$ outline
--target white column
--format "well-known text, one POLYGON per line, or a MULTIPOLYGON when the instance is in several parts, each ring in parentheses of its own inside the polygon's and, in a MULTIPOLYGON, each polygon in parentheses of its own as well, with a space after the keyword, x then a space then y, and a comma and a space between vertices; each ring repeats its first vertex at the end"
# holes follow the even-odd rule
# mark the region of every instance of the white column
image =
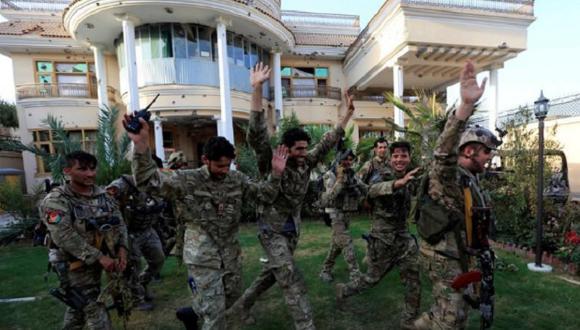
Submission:
POLYGON ((222 128, 220 133, 234 145, 232 106, 231 103, 231 96, 227 50, 226 33, 226 25, 230 25, 230 22, 222 17, 217 18, 217 39, 219 68, 220 90, 220 94, 221 116, 220 121, 222 128))
POLYGON ((96 76, 97 82, 97 90, 98 104, 99 108, 107 109, 109 107, 107 85, 107 81, 105 59, 103 53, 103 47, 100 45, 94 45, 90 48, 92 48, 94 56, 96 76))
POLYGON ((163 144, 163 138, 162 119, 160 118, 158 113, 157 113, 153 121, 154 121, 154 128, 155 146, 155 150, 156 156, 160 158, 163 161, 165 161, 165 154, 163 144))
MULTIPOLYGON (((273 54, 273 66, 272 71, 273 69, 274 83, 274 94, 275 114, 279 114, 280 119, 284 117, 283 108, 282 80, 281 79, 281 53, 279 50, 275 50, 273 54)), ((275 125, 278 126, 278 120, 275 125)))
MULTIPOLYGON (((396 63, 393 67, 393 93, 396 98, 402 99, 404 92, 404 84, 403 67, 396 63)), ((399 127, 404 127, 404 116, 403 111, 396 107, 394 109, 394 121, 399 127)), ((395 136, 398 138, 403 136, 403 133, 399 132, 395 132, 395 136)))
POLYGON ((488 118, 488 127, 492 132, 495 131, 496 126, 497 122, 497 117, 499 109, 499 99, 498 72, 499 68, 491 68, 489 71, 489 90, 490 108, 488 118))
POLYGON ((128 94, 129 100, 127 108, 127 112, 130 113, 140 109, 139 100, 136 59, 135 40, 135 24, 129 17, 123 17, 122 21, 124 44, 125 64, 127 75, 128 94))

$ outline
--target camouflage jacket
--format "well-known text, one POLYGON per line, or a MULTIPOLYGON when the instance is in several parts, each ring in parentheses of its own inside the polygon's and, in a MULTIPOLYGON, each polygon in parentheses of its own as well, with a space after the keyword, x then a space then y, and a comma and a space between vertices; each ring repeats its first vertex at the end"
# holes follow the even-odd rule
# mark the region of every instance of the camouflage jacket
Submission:
POLYGON ((119 202, 121 211, 130 233, 135 232, 143 231, 152 227, 159 219, 165 208, 166 203, 160 198, 144 192, 137 189, 133 177, 129 175, 125 175, 113 181, 107 188, 114 187, 118 190, 115 197, 119 202))
POLYGON ((56 187, 44 198, 39 207, 40 217, 47 227, 52 241, 65 256, 66 260, 71 261, 80 260, 87 264, 93 264, 104 254, 114 256, 120 246, 127 248, 127 231, 121 214, 114 199, 106 193, 105 189, 95 186, 90 196, 81 195, 74 192, 68 183, 62 187, 56 187), (103 239, 100 247, 98 247, 97 238, 102 235, 103 239))
MULTIPOLYGON (((276 199, 270 203, 262 203, 258 208, 260 215, 259 223, 261 230, 279 232, 296 232, 299 236, 300 230, 300 213, 303 201, 307 191, 311 172, 324 157, 336 144, 344 134, 344 130, 338 125, 334 130, 325 134, 321 141, 308 152, 304 167, 299 167, 292 159, 288 160, 286 168, 281 179, 281 190, 276 199)), ((264 113, 251 111, 247 141, 255 151, 259 162, 265 163, 265 160, 272 157, 272 150, 270 145, 264 113)))
POLYGON ((145 189, 153 194, 159 194, 172 201, 179 201, 176 205, 180 219, 187 225, 184 240, 183 263, 201 265, 218 269, 223 266, 224 258, 228 256, 239 257, 241 252, 238 239, 239 225, 243 200, 253 199, 266 203, 273 203, 280 191, 280 178, 271 175, 267 181, 259 182, 253 182, 244 174, 238 171, 230 171, 223 180, 215 180, 211 178, 208 168, 204 166, 198 169, 169 171, 158 170, 148 150, 145 154, 135 154, 132 164, 134 175, 139 189, 145 189))
MULTIPOLYGON (((464 187, 470 187, 472 198, 471 204, 475 207, 485 207, 489 206, 489 199, 480 186, 478 178, 472 173, 458 165, 458 145, 460 137, 465 128, 465 122, 456 118, 454 114, 451 114, 448 119, 443 132, 438 139, 436 148, 434 152, 434 159, 429 172, 429 188, 428 193, 433 200, 437 201, 455 213, 463 216, 465 213, 465 204, 464 187)), ((445 251, 452 253, 457 249, 454 235, 448 235, 447 239, 444 239, 434 247, 436 250, 445 251)), ((464 226, 464 219, 459 223, 464 226)))
POLYGON ((386 167, 382 178, 375 182, 371 182, 368 194, 368 199, 372 201, 373 211, 372 233, 379 234, 408 232, 407 219, 410 208, 410 204, 411 196, 409 184, 401 188, 394 189, 394 184, 396 180, 402 177, 402 174, 398 174, 391 170, 390 167, 386 167))
POLYGON ((321 195, 321 202, 327 213, 339 211, 348 212, 353 212, 357 211, 360 204, 365 197, 367 192, 367 186, 358 179, 353 170, 350 169, 345 172, 345 177, 342 181, 337 181, 335 172, 331 170, 326 172, 323 177, 325 191, 321 195))
POLYGON ((372 159, 364 163, 357 173, 357 175, 360 181, 368 185, 373 174, 377 173, 381 173, 387 170, 389 166, 388 163, 388 158, 386 157, 383 159, 375 155, 372 159))

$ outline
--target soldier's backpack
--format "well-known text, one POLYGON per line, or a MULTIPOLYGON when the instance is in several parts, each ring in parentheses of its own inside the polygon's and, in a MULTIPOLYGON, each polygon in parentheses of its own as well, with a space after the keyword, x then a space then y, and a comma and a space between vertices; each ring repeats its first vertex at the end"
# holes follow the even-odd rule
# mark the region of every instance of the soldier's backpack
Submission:
POLYGON ((415 215, 415 219, 417 224, 417 231, 421 238, 430 244, 434 245, 441 241, 445 234, 454 230, 460 222, 463 215, 451 210, 431 198, 428 192, 429 184, 429 175, 426 173, 421 180, 417 197, 417 206, 415 215))

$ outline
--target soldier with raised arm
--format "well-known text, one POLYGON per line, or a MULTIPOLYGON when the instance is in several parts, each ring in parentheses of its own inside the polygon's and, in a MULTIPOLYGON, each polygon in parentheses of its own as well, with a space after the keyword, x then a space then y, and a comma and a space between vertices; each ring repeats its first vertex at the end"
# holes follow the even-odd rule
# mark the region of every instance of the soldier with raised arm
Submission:
MULTIPOLYGON (((138 134, 128 134, 135 145, 135 153, 132 166, 137 186, 141 189, 161 194, 171 200, 180 200, 179 213, 186 225, 184 241, 183 261, 188 268, 189 278, 188 282, 193 296, 193 308, 196 314, 203 319, 203 329, 223 330, 237 328, 225 316, 226 308, 230 307, 240 295, 242 290, 241 273, 242 266, 239 239, 239 226, 242 202, 251 198, 266 203, 272 203, 280 192, 280 179, 286 165, 287 149, 280 146, 273 154, 271 162, 271 174, 266 182, 252 182, 244 173, 229 170, 236 154, 234 147, 225 137, 212 137, 204 147, 202 158, 204 166, 193 170, 160 171, 152 161, 149 146, 149 125, 141 119, 143 127, 138 134)), ((126 117, 125 122, 131 118, 126 117)))
MULTIPOLYGON (((480 127, 466 128, 466 122, 473 113, 475 105, 483 94, 485 87, 485 79, 481 85, 477 84, 475 68, 471 62, 467 62, 462 71, 460 78, 460 88, 461 102, 457 110, 450 114, 443 131, 439 137, 428 176, 427 195, 420 208, 420 217, 417 224, 418 231, 422 238, 420 252, 427 272, 433 284, 433 304, 429 312, 424 313, 415 323, 416 329, 464 329, 467 323, 468 305, 464 298, 464 292, 458 289, 456 280, 475 266, 474 257, 489 249, 485 226, 489 210, 489 202, 482 190, 476 175, 483 172, 486 164, 492 159, 492 153, 501 143, 491 131, 480 127), (478 234, 472 235, 477 228, 478 234)), ((488 312, 494 313, 491 305, 489 310, 481 315, 489 319, 489 315, 483 315, 488 312)))
MULTIPOLYGON (((347 109, 346 115, 335 129, 325 135, 321 142, 308 151, 310 138, 304 130, 297 128, 288 130, 283 134, 282 142, 289 150, 288 163, 281 179, 281 190, 274 200, 258 205, 258 216, 259 238, 268 258, 268 262, 256 279, 244 293, 230 313, 238 314, 243 317, 248 315, 257 298, 277 282, 281 288, 296 329, 314 329, 313 315, 304 280, 298 269, 293 257, 300 233, 300 211, 308 187, 311 171, 335 145, 344 134, 344 128, 354 112, 352 97, 346 95, 347 109)), ((267 159, 272 152, 262 105, 262 85, 269 77, 271 70, 260 62, 251 72, 250 78, 253 91, 249 130, 247 140, 255 151, 259 159, 267 159)))
POLYGON ((411 145, 405 141, 396 141, 389 146, 390 155, 389 170, 375 169, 375 173, 371 176, 368 197, 372 202, 372 227, 369 235, 368 258, 368 269, 360 281, 351 281, 345 284, 337 283, 337 299, 340 303, 346 298, 360 293, 378 284, 395 266, 399 267, 401 280, 405 287, 405 300, 400 322, 401 329, 413 329, 412 323, 418 315, 420 302, 420 287, 418 253, 418 244, 414 236, 410 234, 407 222, 410 206, 411 195, 409 184, 419 169, 408 170, 411 160, 411 145))

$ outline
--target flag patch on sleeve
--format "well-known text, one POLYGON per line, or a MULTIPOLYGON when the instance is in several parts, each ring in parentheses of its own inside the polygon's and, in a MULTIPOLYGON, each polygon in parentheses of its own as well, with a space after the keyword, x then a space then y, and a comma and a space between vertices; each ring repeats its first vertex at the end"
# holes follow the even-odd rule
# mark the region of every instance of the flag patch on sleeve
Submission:
POLYGON ((58 210, 48 210, 46 213, 46 217, 48 225, 49 224, 57 224, 61 222, 62 218, 62 211, 58 210))

